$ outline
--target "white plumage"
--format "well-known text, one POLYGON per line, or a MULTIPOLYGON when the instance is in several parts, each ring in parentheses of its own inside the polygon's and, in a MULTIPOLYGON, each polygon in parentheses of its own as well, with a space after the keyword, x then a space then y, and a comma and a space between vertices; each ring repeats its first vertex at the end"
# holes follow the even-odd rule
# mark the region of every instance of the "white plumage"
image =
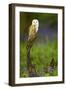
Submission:
POLYGON ((29 31, 28 40, 32 39, 31 40, 35 37, 35 36, 38 31, 39 23, 40 22, 36 19, 33 19, 32 22, 31 26, 29 27, 29 31))

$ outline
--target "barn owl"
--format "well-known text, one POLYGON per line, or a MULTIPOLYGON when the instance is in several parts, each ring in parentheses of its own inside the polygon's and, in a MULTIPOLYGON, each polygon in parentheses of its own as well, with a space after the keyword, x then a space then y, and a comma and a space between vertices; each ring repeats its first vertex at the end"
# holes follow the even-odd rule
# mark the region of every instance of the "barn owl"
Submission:
POLYGON ((30 24, 28 35, 27 45, 26 49, 27 47, 27 62, 28 70, 29 70, 31 62, 30 55, 30 50, 37 36, 38 29, 39 25, 39 21, 37 19, 33 19, 32 22, 31 26, 30 24))
POLYGON ((39 23, 40 22, 36 19, 33 19, 32 22, 31 26, 29 27, 29 31, 28 40, 32 39, 31 40, 35 37, 35 36, 38 31, 39 23))

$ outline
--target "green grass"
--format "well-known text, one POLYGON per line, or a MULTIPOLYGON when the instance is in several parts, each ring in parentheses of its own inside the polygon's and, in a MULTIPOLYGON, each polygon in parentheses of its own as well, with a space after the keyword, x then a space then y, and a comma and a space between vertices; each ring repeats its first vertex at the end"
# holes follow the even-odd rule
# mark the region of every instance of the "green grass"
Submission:
MULTIPOLYGON (((55 40, 51 42, 49 41, 46 43, 35 43, 32 47, 30 52, 30 56, 31 58, 32 64, 35 64, 36 70, 38 75, 41 76, 56 76, 58 74, 57 71, 57 57, 58 57, 57 53, 58 55, 57 51, 58 53, 57 48, 57 41, 55 40), (47 69, 49 64, 50 64, 52 57, 54 57, 55 63, 55 67, 53 72, 51 73, 52 72, 48 72, 50 73, 46 72, 46 70, 44 72, 44 68, 45 69, 47 69)), ((20 77, 28 77, 27 66, 27 56, 26 43, 20 43, 20 77)))

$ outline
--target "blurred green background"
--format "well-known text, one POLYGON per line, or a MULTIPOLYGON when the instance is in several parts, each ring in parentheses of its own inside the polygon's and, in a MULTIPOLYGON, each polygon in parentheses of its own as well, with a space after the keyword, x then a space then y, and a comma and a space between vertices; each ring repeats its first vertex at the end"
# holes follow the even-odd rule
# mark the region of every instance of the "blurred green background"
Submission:
POLYGON ((20 77, 28 77, 27 66, 27 56, 26 51, 27 53, 26 49, 27 39, 28 38, 29 26, 30 26, 33 19, 38 19, 39 21, 39 29, 37 35, 38 33, 38 36, 34 43, 34 45, 32 47, 30 52, 32 53, 30 55, 31 59, 33 65, 34 63, 38 76, 54 76, 58 75, 58 68, 57 70, 58 64, 58 44, 57 40, 58 36, 57 34, 58 30, 58 25, 57 27, 58 23, 58 18, 57 14, 43 13, 32 13, 24 12, 20 12, 20 77), (54 68, 49 68, 51 67, 50 64, 53 57, 54 59, 54 63, 53 61, 54 68))

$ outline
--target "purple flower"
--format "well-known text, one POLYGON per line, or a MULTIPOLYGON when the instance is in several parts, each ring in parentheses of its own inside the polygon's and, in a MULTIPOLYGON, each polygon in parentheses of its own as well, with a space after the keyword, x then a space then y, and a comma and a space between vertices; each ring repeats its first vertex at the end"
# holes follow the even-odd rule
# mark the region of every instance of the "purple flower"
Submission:
POLYGON ((54 68, 50 66, 48 66, 48 72, 53 72, 54 68))

